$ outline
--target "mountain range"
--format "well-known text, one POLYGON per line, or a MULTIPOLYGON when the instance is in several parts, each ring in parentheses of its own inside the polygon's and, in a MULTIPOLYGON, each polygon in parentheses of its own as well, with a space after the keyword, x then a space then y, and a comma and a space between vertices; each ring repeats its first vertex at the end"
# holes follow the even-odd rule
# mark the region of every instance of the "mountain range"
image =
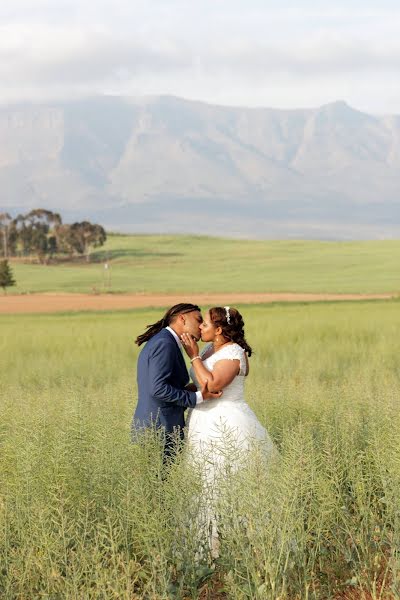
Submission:
POLYGON ((4 106, 0 108, 0 209, 14 214, 39 207, 60 211, 65 221, 89 219, 115 230, 137 232, 178 232, 232 236, 271 238, 362 239, 400 237, 400 116, 375 116, 358 111, 341 101, 310 109, 284 110, 269 108, 237 108, 217 106, 168 96, 127 98, 105 96, 72 101, 4 106))

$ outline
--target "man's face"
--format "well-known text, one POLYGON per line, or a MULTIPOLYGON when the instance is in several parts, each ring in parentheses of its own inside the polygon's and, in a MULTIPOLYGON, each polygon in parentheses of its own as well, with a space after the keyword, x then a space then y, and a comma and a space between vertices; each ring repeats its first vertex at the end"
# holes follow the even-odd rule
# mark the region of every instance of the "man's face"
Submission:
POLYGON ((197 342, 201 337, 200 326, 203 321, 200 311, 191 311, 193 312, 186 313, 182 315, 184 322, 184 332, 189 334, 193 336, 197 342))

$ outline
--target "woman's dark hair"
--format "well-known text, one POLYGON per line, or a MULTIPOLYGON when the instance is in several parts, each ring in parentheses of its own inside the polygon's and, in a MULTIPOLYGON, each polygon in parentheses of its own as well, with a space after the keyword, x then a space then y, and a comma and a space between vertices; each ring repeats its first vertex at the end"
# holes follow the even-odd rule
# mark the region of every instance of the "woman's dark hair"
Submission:
POLYGON ((179 304, 172 306, 165 314, 162 319, 151 325, 148 325, 146 330, 143 334, 139 335, 135 341, 135 343, 139 346, 150 339, 156 334, 164 328, 171 324, 178 315, 201 310, 198 306, 193 304, 187 303, 179 303, 179 304))
POLYGON ((215 327, 221 327, 223 336, 227 339, 236 343, 242 347, 248 355, 250 357, 252 353, 252 349, 246 341, 244 331, 244 322, 241 315, 237 309, 230 307, 214 307, 209 310, 210 319, 215 327))

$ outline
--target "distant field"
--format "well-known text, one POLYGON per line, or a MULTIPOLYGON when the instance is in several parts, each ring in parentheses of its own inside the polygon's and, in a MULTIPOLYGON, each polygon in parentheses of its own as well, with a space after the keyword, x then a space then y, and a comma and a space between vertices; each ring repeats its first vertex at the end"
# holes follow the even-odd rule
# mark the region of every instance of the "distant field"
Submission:
POLYGON ((106 245, 92 254, 90 264, 64 264, 45 266, 13 262, 13 268, 18 286, 12 290, 17 293, 44 292, 72 292, 89 293, 106 291, 139 293, 246 292, 384 293, 400 291, 400 240, 353 242, 282 241, 231 240, 216 238, 185 236, 130 236, 110 235, 106 245), (109 272, 104 269, 104 260, 109 261, 109 272))
POLYGON ((0 405, 0 598, 6 600, 44 598, 74 600, 122 599, 257 600, 400 598, 399 550, 400 546, 400 374, 398 352, 400 317, 398 301, 242 307, 248 341, 254 348, 246 390, 246 399, 270 433, 281 457, 268 471, 255 456, 237 478, 226 480, 219 519, 222 543, 215 571, 198 551, 203 537, 195 526, 208 498, 199 492, 198 478, 182 457, 163 480, 159 447, 151 437, 139 445, 130 443, 129 427, 136 400, 135 369, 139 349, 132 340, 160 315, 160 310, 141 309, 129 312, 7 316, 0 315, 0 353, 2 369, 0 405))

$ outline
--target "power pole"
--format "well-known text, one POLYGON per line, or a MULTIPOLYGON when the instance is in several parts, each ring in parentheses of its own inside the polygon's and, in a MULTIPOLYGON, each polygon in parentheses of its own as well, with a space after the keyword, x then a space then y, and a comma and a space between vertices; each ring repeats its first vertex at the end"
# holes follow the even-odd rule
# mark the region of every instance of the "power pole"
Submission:
POLYGON ((106 261, 104 264, 103 279, 103 289, 108 288, 109 292, 111 288, 111 266, 109 262, 108 254, 107 252, 106 261))

